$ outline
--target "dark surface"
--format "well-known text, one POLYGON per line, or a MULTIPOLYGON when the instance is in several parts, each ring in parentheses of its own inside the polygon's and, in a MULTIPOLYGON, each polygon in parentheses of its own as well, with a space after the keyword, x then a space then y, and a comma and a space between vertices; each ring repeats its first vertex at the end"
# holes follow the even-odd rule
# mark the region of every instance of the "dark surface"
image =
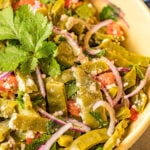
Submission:
POLYGON ((139 139, 129 150, 150 150, 150 126, 145 132, 139 139))
POLYGON ((144 0, 144 1, 149 8, 150 8, 150 0, 144 0))

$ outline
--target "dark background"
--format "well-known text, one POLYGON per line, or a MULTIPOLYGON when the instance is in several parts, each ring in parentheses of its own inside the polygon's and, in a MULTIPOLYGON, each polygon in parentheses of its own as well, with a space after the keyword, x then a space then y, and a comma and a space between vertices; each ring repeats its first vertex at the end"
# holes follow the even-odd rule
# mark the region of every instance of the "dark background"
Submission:
POLYGON ((149 8, 150 6, 150 0, 144 0, 144 1, 149 8))

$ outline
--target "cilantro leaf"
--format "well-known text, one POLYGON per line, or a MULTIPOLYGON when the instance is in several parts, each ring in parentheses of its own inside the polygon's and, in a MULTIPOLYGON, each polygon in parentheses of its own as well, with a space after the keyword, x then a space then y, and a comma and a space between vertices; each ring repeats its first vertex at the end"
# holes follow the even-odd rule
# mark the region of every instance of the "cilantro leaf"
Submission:
POLYGON ((41 46, 41 48, 40 46, 37 52, 36 50, 36 54, 35 54, 37 58, 46 58, 51 55, 51 57, 54 53, 57 47, 55 44, 56 43, 50 42, 43 42, 41 46))
POLYGON ((34 139, 31 144, 26 144, 25 149, 26 150, 36 150, 50 138, 50 135, 44 134, 43 134, 38 138, 34 139))
POLYGON ((60 75, 61 71, 60 66, 55 58, 52 57, 47 59, 42 59, 40 62, 40 64, 41 68, 44 73, 49 75, 53 77, 60 75))
MULTIPOLYGON (((56 45, 54 43, 46 41, 51 34, 52 32, 52 23, 48 21, 47 17, 40 13, 39 12, 33 13, 28 5, 23 5, 15 12, 14 13, 11 7, 6 8, 1 11, 0 12, 0 40, 6 40, 10 39, 12 40, 16 40, 15 44, 13 44, 14 48, 7 48, 3 51, 0 52, 0 69, 3 71, 8 71, 18 69, 23 73, 27 74, 35 70, 35 69, 38 65, 39 61, 39 59, 44 58, 50 57, 51 60, 51 58, 56 49, 56 45)), ((55 66, 57 71, 59 70, 59 66, 56 61, 55 62, 52 58, 52 63, 51 61, 52 66, 55 66)), ((56 71, 53 73, 56 74, 56 71)), ((12 45, 7 45, 10 46, 12 45)))
POLYGON ((17 39, 17 35, 16 30, 14 26, 13 19, 13 9, 10 7, 8 7, 6 8, 1 11, 0 12, 0 40, 13 39, 17 39))
POLYGON ((23 50, 13 46, 9 46, 11 47, 6 47, 5 49, 0 51, 0 67, 2 71, 7 71, 16 70, 17 67, 22 63, 26 61, 28 57, 28 53, 24 51, 23 50))
POLYGON ((116 8, 114 8, 111 6, 108 5, 104 7, 100 13, 100 19, 102 20, 111 19, 115 21, 117 21, 119 17, 120 17, 118 13, 115 9, 116 8))
POLYGON ((54 121, 50 120, 49 120, 46 125, 47 130, 47 134, 50 135, 54 134, 60 127, 60 125, 55 123, 54 121))
POLYGON ((34 71, 36 67, 38 64, 38 59, 36 57, 28 56, 28 57, 27 61, 23 62, 20 66, 20 69, 23 74, 29 74, 33 71, 34 71))
POLYGON ((59 75, 60 75, 61 72, 60 67, 56 59, 55 58, 51 58, 51 63, 49 67, 49 75, 53 77, 59 75))
POLYGON ((17 28, 21 44, 30 51, 37 51, 39 47, 40 47, 42 42, 49 37, 49 36, 52 32, 52 23, 48 23, 48 22, 47 18, 43 16, 44 15, 38 12, 37 11, 34 15, 31 11, 29 6, 27 5, 23 5, 25 6, 19 7, 21 8, 16 11, 15 21, 14 19, 15 27, 17 28))

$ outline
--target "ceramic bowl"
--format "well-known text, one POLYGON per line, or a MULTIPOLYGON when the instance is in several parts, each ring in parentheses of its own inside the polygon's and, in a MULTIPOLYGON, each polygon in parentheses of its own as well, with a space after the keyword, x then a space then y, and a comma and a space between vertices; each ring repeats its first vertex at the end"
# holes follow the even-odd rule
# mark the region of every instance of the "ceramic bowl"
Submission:
MULTIPOLYGON (((127 49, 138 53, 145 56, 150 56, 150 11, 147 6, 146 6, 142 0, 125 0, 127 1, 119 0, 110 0, 111 2, 115 4, 119 7, 121 8, 125 15, 125 19, 128 23, 130 28, 126 29, 127 37, 126 43, 127 49)), ((148 127, 150 124, 150 101, 149 101, 145 109, 139 116, 137 120, 133 123, 132 123, 127 132, 127 134, 124 139, 121 143, 117 149, 118 150, 126 150, 130 148, 139 138, 144 132, 148 127)), ((93 4, 94 3, 98 10, 100 10, 102 6, 101 5, 101 0, 92 0, 93 4)), ((150 96, 150 89, 148 92, 149 98, 150 96)))

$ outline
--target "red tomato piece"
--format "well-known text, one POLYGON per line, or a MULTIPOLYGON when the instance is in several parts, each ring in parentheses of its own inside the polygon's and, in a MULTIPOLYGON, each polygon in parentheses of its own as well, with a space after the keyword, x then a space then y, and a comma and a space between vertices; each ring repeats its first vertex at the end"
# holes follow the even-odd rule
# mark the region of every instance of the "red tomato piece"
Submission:
POLYGON ((107 72, 102 74, 101 74, 97 76, 97 80, 105 87, 108 85, 110 85, 114 83, 115 83, 115 78, 112 72, 107 72))
POLYGON ((137 120, 139 113, 139 112, 132 107, 131 107, 130 111, 131 115, 130 120, 133 121, 137 120))
POLYGON ((10 75, 5 78, 1 80, 0 81, 0 92, 4 92, 8 93, 8 97, 10 95, 11 96, 16 93, 17 93, 18 89, 18 83, 16 78, 15 75, 10 75))
POLYGON ((29 4, 33 6, 35 3, 35 1, 33 0, 21 0, 17 2, 12 4, 14 10, 16 10, 21 6, 27 4, 29 4))
POLYGON ((107 35, 108 34, 119 36, 122 36, 123 34, 123 30, 122 32, 121 28, 117 23, 113 22, 111 24, 107 26, 106 31, 107 35))
POLYGON ((27 138, 26 140, 26 144, 31 144, 33 140, 33 138, 27 138))
POLYGON ((81 116, 79 115, 81 110, 80 109, 80 108, 77 104, 76 106, 76 102, 73 100, 68 100, 67 103, 67 108, 69 113, 74 116, 79 117, 81 116))
POLYGON ((70 8, 71 2, 71 0, 65 0, 65 6, 66 8, 70 8))

